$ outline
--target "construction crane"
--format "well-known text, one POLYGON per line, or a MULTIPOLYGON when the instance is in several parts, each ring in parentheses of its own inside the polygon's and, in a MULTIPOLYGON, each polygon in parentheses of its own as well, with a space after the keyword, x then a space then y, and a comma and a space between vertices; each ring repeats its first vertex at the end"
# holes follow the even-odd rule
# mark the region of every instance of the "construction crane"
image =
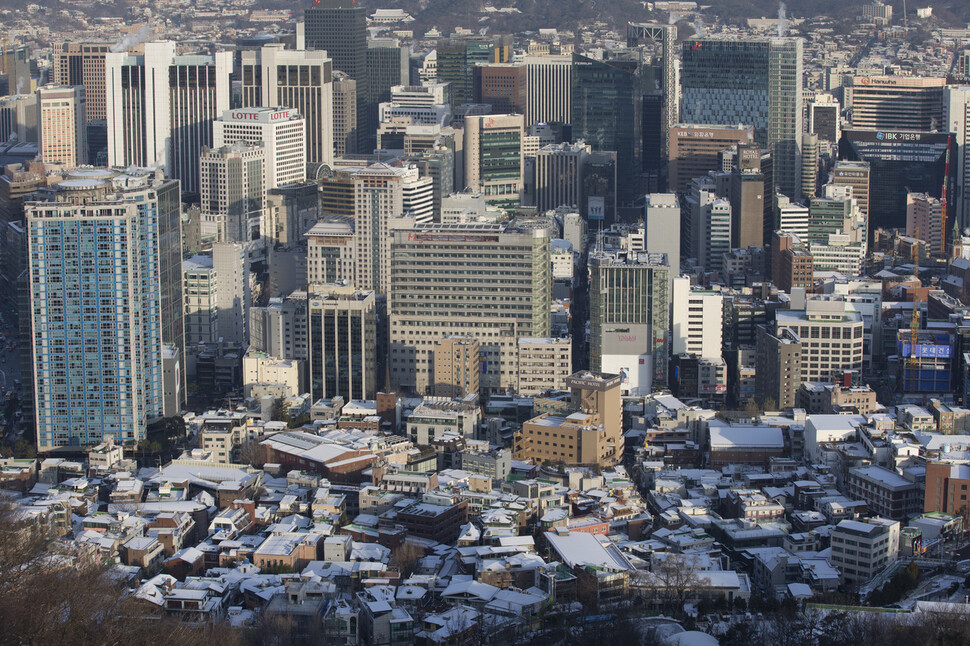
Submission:
POLYGON ((914 383, 919 370, 919 363, 916 350, 918 342, 919 318, 919 309, 917 300, 918 294, 917 290, 921 287, 921 282, 919 276, 919 226, 914 226, 913 263, 914 267, 913 271, 916 282, 916 286, 913 291, 913 307, 911 323, 910 346, 910 355, 907 362, 911 369, 910 386, 914 383))
POLYGON ((946 259, 946 239, 947 231, 946 227, 947 217, 947 203, 948 187, 950 163, 951 137, 948 136, 945 157, 945 163, 943 183, 941 193, 941 250, 940 248, 941 258, 946 259))

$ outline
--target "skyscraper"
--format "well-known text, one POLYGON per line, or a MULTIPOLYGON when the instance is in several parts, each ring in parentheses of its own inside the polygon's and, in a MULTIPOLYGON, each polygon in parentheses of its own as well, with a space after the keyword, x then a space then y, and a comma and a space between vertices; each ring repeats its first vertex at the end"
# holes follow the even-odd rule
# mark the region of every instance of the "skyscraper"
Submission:
POLYGON ((465 118, 464 151, 466 185, 473 190, 484 194, 489 202, 503 206, 515 206, 519 204, 523 188, 523 173, 522 140, 524 132, 523 115, 486 115, 482 116, 470 116, 465 118))
POLYGON ((305 122, 306 163, 333 164, 334 144, 333 86, 332 81, 333 64, 327 52, 284 49, 282 43, 263 46, 260 50, 242 52, 242 93, 244 107, 291 108, 300 114, 305 122))
POLYGON ((377 314, 375 292, 356 290, 353 286, 331 285, 311 286, 309 297, 308 347, 309 351, 310 390, 312 400, 342 396, 345 401, 371 399, 376 396, 377 349, 375 342, 377 331, 377 314))
POLYGON ((589 258, 590 286, 590 369, 594 372, 606 372, 621 375, 621 390, 632 395, 648 394, 666 382, 668 349, 669 285, 669 269, 662 255, 639 252, 593 250, 589 258))
POLYGON ((945 129, 955 134, 956 151, 951 151, 950 176, 956 178, 954 194, 948 196, 948 217, 955 218, 961 228, 970 227, 970 86, 947 86, 944 90, 943 104, 945 129))
POLYGON ((149 422, 164 415, 163 345, 169 335, 183 357, 181 252, 178 183, 149 173, 117 174, 106 171, 78 175, 63 181, 26 206, 30 269, 29 278, 33 384, 38 447, 43 452, 59 447, 95 444, 110 436, 120 442, 143 440, 149 422))
POLYGON ((681 121, 688 123, 744 124, 753 126, 755 142, 773 152, 774 182, 787 195, 796 199, 800 192, 800 139, 803 132, 802 80, 803 62, 803 41, 797 38, 741 39, 704 38, 684 41, 682 53, 683 68, 682 77, 683 97, 681 121))
POLYGON ((108 146, 108 165, 126 167, 130 165, 164 167, 169 176, 180 181, 183 192, 198 193, 199 157, 203 146, 212 145, 212 122, 229 107, 229 78, 233 68, 231 52, 218 52, 213 55, 175 56, 176 46, 173 41, 145 43, 143 56, 110 51, 105 55, 108 146))
POLYGON ((527 90, 527 68, 520 64, 478 64, 473 69, 473 99, 475 103, 487 104, 492 105, 492 114, 522 114, 525 118, 525 124, 529 123, 530 118, 527 112, 528 95, 527 90))
POLYGON ((586 159, 590 153, 590 148, 582 140, 572 144, 568 143, 558 144, 550 144, 541 148, 535 158, 535 203, 540 214, 561 206, 569 206, 578 209, 582 203, 583 173, 586 159))
POLYGON ((545 56, 530 55, 525 58, 527 73, 527 105, 526 114, 528 118, 527 125, 535 123, 571 123, 572 63, 572 57, 568 55, 545 56))
POLYGON ((437 81, 451 83, 451 104, 453 108, 474 101, 474 69, 477 64, 500 63, 509 63, 512 43, 510 35, 491 38, 477 37, 439 39, 437 46, 437 81))
POLYGON ((572 64, 572 122, 574 139, 582 139, 597 152, 616 151, 617 204, 630 204, 637 193, 640 170, 640 100, 638 64, 635 60, 619 60, 601 61, 574 53, 572 64))
POLYGON ((213 149, 203 148, 201 159, 201 187, 200 202, 203 218, 216 220, 217 240, 227 242, 247 242, 260 238, 264 233, 261 225, 266 191, 264 187, 265 175, 265 149, 260 145, 238 142, 233 145, 213 149))
POLYGON ((334 157, 340 157, 357 153, 357 141, 358 133, 356 107, 356 82, 343 72, 335 71, 333 78, 333 119, 334 157))
POLYGON ((81 85, 70 87, 43 87, 38 89, 37 94, 39 140, 38 145, 40 157, 46 163, 75 167, 86 162, 87 158, 85 89, 81 85))
POLYGON ((53 83, 63 86, 84 86, 86 95, 87 120, 106 119, 105 56, 111 46, 106 43, 63 43, 59 48, 55 48, 53 59, 53 83))
POLYGON ((236 110, 227 110, 213 125, 213 147, 218 148, 229 146, 241 141, 253 144, 262 144, 265 156, 265 172, 264 191, 281 185, 304 182, 306 175, 306 154, 305 145, 306 131, 303 117, 293 108, 241 108, 236 110))
POLYGON ((321 0, 305 10, 304 36, 306 48, 325 50, 332 61, 333 69, 342 71, 357 82, 358 149, 362 151, 370 150, 375 128, 368 118, 367 104, 369 95, 367 69, 367 18, 366 9, 352 0, 321 0))
POLYGON ((404 46, 395 38, 375 38, 367 41, 366 62, 369 120, 372 129, 376 128, 378 105, 391 100, 391 87, 410 84, 410 52, 408 47, 404 46))
POLYGON ((899 76, 852 76, 845 78, 846 84, 844 90, 852 128, 869 129, 915 130, 928 131, 940 129, 943 124, 943 96, 946 83, 946 78, 923 78, 899 76))
POLYGON ((389 305, 390 331, 391 387, 424 393, 433 386, 432 356, 436 343, 443 338, 461 336, 477 339, 480 346, 480 386, 484 391, 493 393, 517 387, 517 339, 524 337, 548 337, 550 330, 551 275, 550 241, 555 231, 555 224, 548 218, 518 218, 506 224, 438 224, 420 225, 412 230, 394 232, 391 247, 389 305))

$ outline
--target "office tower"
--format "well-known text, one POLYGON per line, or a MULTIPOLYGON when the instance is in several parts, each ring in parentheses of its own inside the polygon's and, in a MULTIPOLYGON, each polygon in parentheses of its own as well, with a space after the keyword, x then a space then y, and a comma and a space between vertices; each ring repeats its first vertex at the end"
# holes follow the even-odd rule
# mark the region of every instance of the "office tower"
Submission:
POLYGON ((875 130, 907 130, 930 131, 940 129, 943 125, 943 95, 946 78, 924 78, 897 76, 856 76, 847 78, 844 90, 846 105, 853 128, 875 130))
POLYGON ((95 166, 107 166, 107 153, 108 141, 106 120, 102 119, 88 120, 86 127, 86 138, 87 142, 86 159, 87 164, 95 166))
POLYGON ((345 216, 324 216, 307 231, 307 272, 306 283, 311 284, 331 284, 342 283, 355 284, 356 261, 353 219, 345 216))
POLYGON ((333 75, 333 122, 334 156, 339 158, 357 153, 357 137, 356 92, 356 82, 343 72, 337 71, 333 75))
POLYGON ((810 199, 809 206, 808 231, 804 242, 811 243, 825 244, 831 234, 838 233, 849 234, 851 243, 866 246, 867 238, 866 221, 851 193, 851 186, 825 185, 822 197, 810 199))
POLYGON ((213 269, 218 277, 219 287, 216 300, 218 307, 218 336, 225 343, 246 346, 249 341, 249 313, 252 302, 250 275, 250 264, 246 244, 233 242, 217 242, 212 245, 213 269))
POLYGON ((776 201, 775 205, 776 217, 773 229, 777 231, 782 231, 793 234, 802 242, 808 239, 809 208, 799 203, 794 203, 787 197, 781 194, 775 194, 776 201))
POLYGON ((671 353, 675 355, 685 353, 692 354, 700 358, 721 358, 722 352, 723 300, 721 293, 716 291, 693 289, 687 276, 672 278, 671 331, 671 353))
POLYGON ((319 191, 317 183, 308 181, 300 184, 290 184, 272 189, 266 194, 266 229, 264 235, 269 238, 273 246, 288 247, 301 244, 305 240, 306 232, 321 218, 321 210, 319 204, 319 191))
POLYGON ((719 153, 740 143, 751 143, 753 139, 753 128, 748 125, 724 126, 689 124, 678 124, 668 132, 668 185, 670 190, 679 193, 686 192, 688 183, 694 178, 704 176, 710 171, 719 170, 719 153))
MULTIPOLYGON (((328 52, 284 49, 282 44, 266 45, 259 50, 242 52, 242 75, 243 106, 247 108, 290 108, 303 117, 305 126, 306 163, 333 164, 334 144, 334 104, 332 76, 335 66, 328 52)), ((357 78, 356 91, 361 92, 361 83, 357 78)), ((342 70, 353 78, 348 70, 342 70)))
MULTIPOLYGON (((402 161, 413 166, 417 167, 421 176, 430 178, 432 182, 432 221, 441 221, 442 205, 443 199, 455 193, 454 183, 455 167, 455 155, 453 151, 453 147, 439 139, 431 148, 408 151, 402 161)), ((405 141, 405 151, 413 148, 411 139, 406 136, 405 141)))
POLYGON ((681 243, 680 236, 681 211, 677 197, 674 193, 653 193, 645 196, 644 212, 645 250, 650 254, 666 254, 670 280, 679 276, 681 243))
POLYGON ((313 285, 308 298, 309 306, 308 339, 311 400, 341 396, 346 401, 372 399, 376 396, 377 350, 375 342, 377 335, 377 313, 375 292, 356 290, 353 286, 313 285))
POLYGON ((26 142, 38 142, 38 122, 37 93, 33 94, 0 97, 0 141, 9 141, 15 137, 17 141, 26 142))
POLYGON ((394 167, 381 163, 376 163, 353 173, 354 197, 354 209, 353 218, 355 241, 355 287, 383 294, 388 291, 390 270, 390 246, 395 229, 413 227, 417 219, 410 213, 421 214, 424 222, 429 222, 433 203, 433 181, 429 178, 420 176, 417 168, 410 166, 394 167))
POLYGON ((524 120, 522 115, 487 115, 483 116, 470 116, 465 119, 464 138, 464 167, 467 187, 474 191, 483 193, 490 203, 510 207, 518 205, 523 189, 523 171, 522 140, 524 133, 524 120))
POLYGON ((667 377, 669 298, 669 269, 663 256, 641 252, 608 252, 593 250, 589 255, 590 369, 595 372, 606 372, 620 375, 622 391, 631 395, 645 395, 664 385, 667 377))
POLYGON ((517 340, 524 337, 548 337, 550 332, 551 278, 550 241, 556 228, 548 218, 518 218, 504 224, 441 224, 419 225, 414 230, 394 232, 391 248, 389 304, 390 332, 390 383, 394 389, 424 393, 432 386, 431 356, 436 343, 442 338, 464 336, 476 339, 480 345, 480 387, 486 393, 502 392, 517 385, 517 340))
POLYGON ((432 393, 437 397, 462 398, 471 395, 478 395, 480 387, 480 344, 475 338, 469 337, 456 336, 443 338, 436 343, 432 351, 433 379, 432 393))
POLYGON ((367 104, 369 95, 367 68, 367 46, 366 9, 352 0, 322 0, 304 11, 304 31, 306 48, 312 50, 325 50, 332 62, 332 69, 341 71, 357 82, 358 151, 371 151, 375 126, 369 119, 367 104))
POLYGON ((260 145, 255 145, 244 142, 238 142, 233 145, 213 149, 203 148, 200 161, 201 171, 201 188, 200 203, 203 217, 215 221, 218 240, 222 242, 248 242, 260 238, 265 194, 265 149, 260 145))
POLYGON ((805 251, 802 240, 792 233, 781 230, 774 232, 771 250, 772 268, 771 279, 773 284, 780 290, 790 294, 794 288, 798 287, 808 290, 813 289, 814 275, 814 260, 811 254, 805 251))
POLYGON ((213 125, 213 148, 220 148, 242 142, 263 145, 265 158, 265 190, 292 183, 302 183, 306 178, 306 150, 305 146, 306 130, 303 117, 293 108, 241 108, 227 111, 213 125))
POLYGON ((754 142, 772 151, 775 182, 787 196, 798 199, 800 187, 800 139, 803 132, 802 67, 803 40, 797 38, 735 39, 704 38, 684 42, 682 54, 682 85, 683 91, 681 121, 687 123, 746 124, 754 127, 754 142))
POLYGON ((910 192, 926 193, 934 197, 941 197, 942 188, 946 182, 948 195, 955 195, 956 175, 953 161, 963 152, 956 143, 956 137, 948 132, 880 131, 845 129, 840 143, 838 156, 843 160, 868 162, 872 186, 880 189, 870 191, 868 209, 869 230, 874 231, 878 228, 904 228, 906 215, 906 195, 910 192), (945 182, 947 152, 951 161, 948 181, 945 182))
POLYGON ((849 161, 841 160, 836 162, 830 174, 829 184, 851 187, 851 194, 864 217, 868 223, 869 213, 870 177, 870 166, 868 162, 862 161, 849 161))
POLYGON ((8 47, 5 41, 2 45, 2 55, 0 55, 0 71, 6 78, 7 88, 6 95, 31 94, 34 90, 31 74, 30 51, 26 45, 12 45, 8 47))
POLYGON ((527 107, 525 113, 528 118, 528 126, 537 123, 551 123, 570 124, 572 120, 572 57, 568 55, 526 55, 525 62, 527 73, 527 107))
POLYGON ((449 102, 450 91, 448 85, 443 83, 431 83, 421 86, 404 85, 391 88, 391 98, 389 102, 381 103, 378 110, 378 119, 382 127, 386 124, 394 124, 401 127, 411 124, 423 124, 447 127, 451 121, 451 108, 449 102))
POLYGON ((821 142, 825 142, 836 147, 841 136, 841 107, 839 101, 830 94, 818 94, 808 103, 808 124, 807 131, 816 134, 821 142))
POLYGON ((105 55, 109 50, 110 45, 106 43, 64 43, 55 48, 53 59, 53 74, 51 80, 54 84, 62 86, 85 86, 87 119, 106 119, 105 55))
POLYGON ((616 156, 616 152, 597 152, 593 151, 586 157, 583 170, 582 201, 580 207, 580 213, 590 224, 590 228, 599 228, 611 226, 617 220, 617 186, 618 182, 616 156))
POLYGON ((946 254, 945 239, 947 233, 944 226, 943 211, 941 200, 922 193, 908 193, 907 201, 906 235, 911 236, 926 242, 929 255, 945 258, 946 254))
POLYGON ((143 440, 149 422, 163 416, 163 348, 169 344, 175 357, 184 357, 179 195, 178 183, 150 173, 118 174, 105 171, 86 173, 82 171, 41 194, 26 206, 30 301, 29 312, 33 387, 38 447, 42 452, 65 446, 83 446, 97 443, 110 436, 121 442, 143 440), (77 252, 87 248, 101 250, 89 256, 77 252))
MULTIPOLYGON (((951 150, 950 163, 950 175, 955 178, 955 191, 947 195, 948 218, 954 218, 960 228, 970 227, 970 86, 947 86, 944 90, 943 104, 944 114, 944 129, 954 133, 955 150, 951 150)), ((967 66, 970 67, 970 59, 967 51, 963 56, 968 59, 967 66)), ((965 76, 970 82, 970 69, 965 76)))
POLYGON ((74 167, 83 164, 87 161, 85 90, 81 85, 71 87, 43 87, 37 90, 38 124, 38 151, 41 159, 44 163, 74 167))
POLYGON ((492 105, 492 114, 520 114, 524 116, 525 124, 531 124, 528 112, 528 81, 527 66, 520 64, 478 64, 473 69, 473 103, 492 105))
POLYGON ((807 352, 807 347, 803 352, 803 344, 798 334, 798 328, 783 328, 776 331, 766 325, 758 325, 756 347, 755 400, 763 406, 766 402, 773 401, 777 409, 784 410, 795 406, 797 393, 802 381, 802 358, 807 352))
POLYGON ((218 297, 219 285, 218 276, 213 266, 213 260, 211 256, 196 255, 182 263, 183 278, 185 341, 187 349, 200 344, 216 343, 219 338, 218 313, 218 297))
POLYGON ((669 182, 667 176, 668 166, 665 152, 669 144, 668 139, 668 131, 663 129, 664 99, 662 91, 645 92, 640 98, 641 108, 641 145, 642 175, 644 183, 643 190, 648 191, 659 191, 662 184, 665 189, 669 182))
POLYGON ((695 258, 707 272, 720 271, 723 266, 723 254, 730 253, 732 246, 732 208, 729 200, 718 196, 714 180, 709 175, 691 180, 685 197, 686 211, 682 216, 681 235, 681 246, 685 257, 695 258))
POLYGON ((202 147, 213 145, 213 121, 230 106, 230 76, 233 70, 231 52, 218 52, 212 55, 196 55, 176 56, 176 46, 173 41, 145 43, 142 56, 110 51, 105 54, 106 82, 105 96, 108 138, 108 165, 117 167, 146 166, 164 167, 168 176, 179 180, 184 193, 198 193, 199 159, 202 147))
MULTIPOLYGON (((0 178, 0 260, 0 292, 8 302, 15 303, 19 289, 18 280, 27 268, 27 243, 24 225, 24 204, 34 192, 45 185, 47 181, 42 166, 33 171, 20 164, 10 164, 5 167, 0 178)), ((15 307, 12 311, 15 317, 25 315, 26 308, 15 307)))
POLYGON ((761 148, 756 144, 739 144, 735 168, 731 173, 730 195, 732 218, 732 248, 745 248, 751 246, 761 247, 764 243, 764 195, 765 179, 761 169, 761 148))
POLYGON ((368 93, 367 102, 371 114, 369 123, 375 128, 378 105, 391 100, 391 87, 410 84, 410 52, 408 47, 402 46, 396 38, 376 38, 367 40, 366 67, 368 93))
POLYGON ((586 160, 592 150, 581 140, 576 143, 549 144, 541 148, 535 156, 535 204, 539 213, 555 209, 560 206, 569 206, 578 209, 583 203, 583 173, 586 160))
POLYGON ((616 153, 617 183, 617 200, 620 205, 631 203, 637 193, 640 170, 640 101, 638 64, 631 60, 600 61, 574 53, 572 80, 572 129, 574 138, 582 139, 596 151, 612 151, 616 153))
POLYGON ((304 291, 296 291, 283 298, 272 298, 266 307, 253 307, 250 311, 250 348, 284 360, 296 359, 305 360, 309 358, 308 294, 304 291))
POLYGON ((860 313, 851 309, 843 300, 833 300, 805 299, 803 293, 800 299, 793 293, 791 309, 778 309, 775 314, 776 320, 772 330, 777 337, 786 328, 791 329, 797 335, 804 347, 811 348, 813 352, 803 352, 801 356, 801 382, 836 381, 842 378, 846 372, 861 371, 863 359, 863 319, 860 313))
POLYGON ((654 80, 648 80, 644 87, 645 92, 651 96, 650 101, 654 104, 652 109, 660 119, 657 130, 661 133, 660 142, 660 160, 665 160, 667 156, 667 140, 666 135, 679 121, 679 108, 680 98, 676 50, 677 28, 672 24, 667 25, 636 23, 628 23, 627 28, 627 47, 639 51, 640 60, 643 61, 643 51, 638 49, 642 41, 647 40, 660 45, 659 65, 656 61, 645 70, 654 80), (660 109, 656 111, 658 100, 660 109))
POLYGON ((511 59, 512 36, 498 36, 491 38, 477 37, 440 39, 437 44, 437 81, 451 83, 451 104, 453 108, 474 102, 474 69, 476 64, 501 63, 509 63, 511 59))
POLYGON ((817 192, 816 186, 818 181, 819 159, 819 139, 817 134, 804 134, 802 137, 802 168, 801 191, 803 198, 812 198, 816 196, 817 192))

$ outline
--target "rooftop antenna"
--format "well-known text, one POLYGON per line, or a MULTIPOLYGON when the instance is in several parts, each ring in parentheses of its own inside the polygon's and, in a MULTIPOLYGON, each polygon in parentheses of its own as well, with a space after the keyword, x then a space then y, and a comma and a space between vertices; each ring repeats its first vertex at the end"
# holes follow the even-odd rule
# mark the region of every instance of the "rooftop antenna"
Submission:
POLYGON ((908 20, 906 0, 903 0, 903 9, 904 27, 904 31, 908 32, 908 20))

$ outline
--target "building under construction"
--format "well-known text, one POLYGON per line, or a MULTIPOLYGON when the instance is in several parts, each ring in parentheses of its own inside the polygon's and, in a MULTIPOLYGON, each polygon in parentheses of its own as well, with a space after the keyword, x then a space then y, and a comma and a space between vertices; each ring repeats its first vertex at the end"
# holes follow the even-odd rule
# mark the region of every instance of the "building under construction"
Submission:
POLYGON ((897 331, 897 350, 899 361, 899 385, 902 392, 918 394, 943 393, 953 393, 951 383, 953 372, 954 338, 948 331, 930 329, 917 331, 914 344, 912 331, 907 329, 897 331))

